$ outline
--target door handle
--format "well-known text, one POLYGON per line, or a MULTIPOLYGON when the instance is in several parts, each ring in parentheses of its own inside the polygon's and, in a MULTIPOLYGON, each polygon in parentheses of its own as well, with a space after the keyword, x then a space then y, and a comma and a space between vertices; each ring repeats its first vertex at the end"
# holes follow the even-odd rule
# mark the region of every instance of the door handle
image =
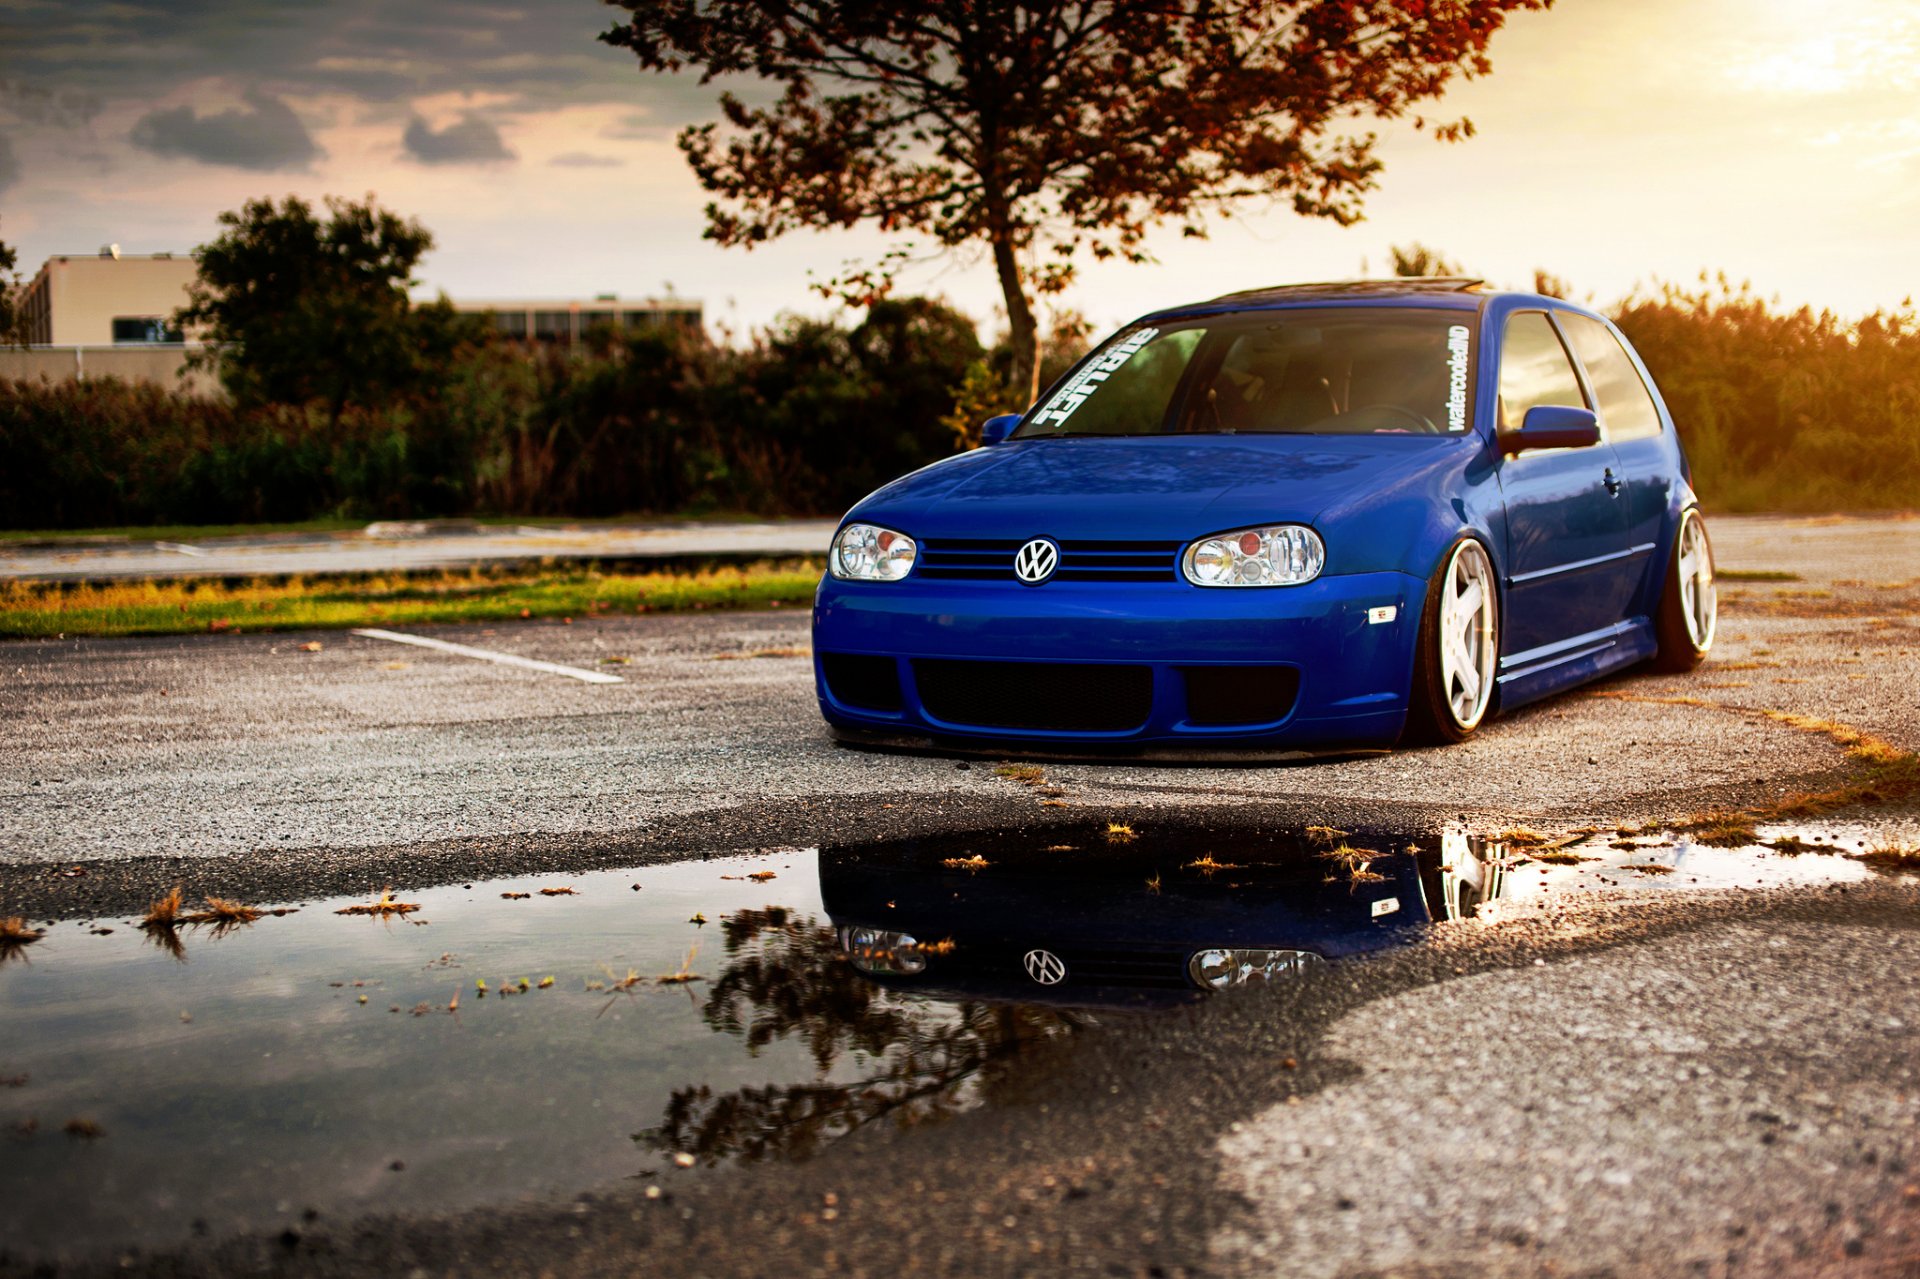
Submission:
POLYGON ((1603 483, 1610 495, 1617 497, 1621 491, 1622 481, 1615 474, 1611 468, 1607 468, 1604 474, 1603 483))

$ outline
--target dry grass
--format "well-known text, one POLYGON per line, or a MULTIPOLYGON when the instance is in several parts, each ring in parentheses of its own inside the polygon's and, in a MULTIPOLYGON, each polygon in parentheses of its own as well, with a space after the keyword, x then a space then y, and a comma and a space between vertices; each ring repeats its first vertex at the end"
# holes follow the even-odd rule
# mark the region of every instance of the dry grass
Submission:
POLYGON ((181 921, 183 895, 181 885, 175 885, 169 893, 151 904, 141 926, 147 929, 173 928, 181 921))
POLYGON ((1105 839, 1110 843, 1129 843, 1136 839, 1136 832, 1129 824, 1119 823, 1110 823, 1105 833, 1105 839))
POLYGON ((1332 847, 1347 836, 1350 832, 1324 825, 1315 825, 1304 828, 1303 833, 1308 842, 1327 847, 1332 847))
POLYGON ((558 896, 577 895, 576 890, 568 885, 559 887, 544 887, 538 890, 540 895, 551 897, 558 896))
POLYGON ((1532 860, 1555 865, 1572 865, 1594 860, 1594 858, 1563 850, 1545 850, 1533 852, 1529 855, 1532 860))
POLYGON ((1552 842, 1551 837, 1530 827, 1517 827, 1498 832, 1488 837, 1492 841, 1506 844, 1515 847, 1527 847, 1545 845, 1552 842))
POLYGON ((974 854, 963 858, 947 858, 942 861, 943 867, 975 871, 983 869, 990 864, 988 860, 978 854, 974 854))
POLYGON ((1197 870, 1206 875, 1210 875, 1225 870, 1243 869, 1242 864, 1223 863, 1218 861, 1213 854, 1209 853, 1186 864, 1182 869, 1192 869, 1197 870))
POLYGON ((250 924, 263 916, 265 912, 245 904, 227 899, 209 896, 205 899, 206 910, 185 916, 185 922, 197 924, 208 924, 232 926, 250 924))
POLYGON ((688 948, 679 968, 674 972, 656 977, 655 982, 659 985, 683 985, 704 979, 692 971, 692 964, 698 952, 698 941, 688 948))
POLYGON ((1920 874, 1920 846, 1889 843, 1870 848, 1851 856, 1865 864, 1882 871, 1920 874))
POLYGON ((41 939, 44 935, 43 931, 30 928, 23 916, 0 917, 0 963, 22 954, 25 947, 41 939))
POLYGON ((812 649, 801 647, 770 647, 741 652, 733 652, 717 654, 711 660, 720 661, 786 658, 803 658, 812 656, 812 649))
POLYGON ((1714 810, 1695 815, 1675 825, 1691 835, 1694 842, 1715 847, 1744 847, 1759 843, 1754 814, 1740 811, 1714 810))
POLYGON ((1661 876, 1672 874, 1674 867, 1656 863, 1627 863, 1621 869, 1646 875, 1661 876))
POLYGON ((390 886, 382 890, 372 903, 354 905, 339 909, 335 913, 341 915, 360 915, 382 917, 402 916, 417 911, 422 907, 417 903, 404 902, 394 899, 390 886))

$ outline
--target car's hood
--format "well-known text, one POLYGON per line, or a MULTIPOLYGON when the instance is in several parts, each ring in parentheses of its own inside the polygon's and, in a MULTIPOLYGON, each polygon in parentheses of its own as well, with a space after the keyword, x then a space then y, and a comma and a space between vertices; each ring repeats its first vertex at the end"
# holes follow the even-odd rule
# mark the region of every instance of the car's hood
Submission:
POLYGON ((855 507, 854 515, 899 527, 917 537, 1024 537, 1043 534, 1058 538, 1182 540, 1207 532, 1268 522, 1312 522, 1323 510, 1372 487, 1393 483, 1413 471, 1460 463, 1460 440, 1418 436, 1353 436, 1211 435, 1020 440, 948 459, 889 484, 855 507))

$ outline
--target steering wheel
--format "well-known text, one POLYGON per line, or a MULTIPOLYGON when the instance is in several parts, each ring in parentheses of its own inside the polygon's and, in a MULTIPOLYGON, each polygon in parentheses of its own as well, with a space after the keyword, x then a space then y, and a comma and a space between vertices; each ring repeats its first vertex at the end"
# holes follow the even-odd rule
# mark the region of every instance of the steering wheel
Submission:
POLYGON ((1366 405, 1350 411, 1349 417, 1374 412, 1378 412, 1392 415, 1404 419, 1414 432, 1435 434, 1439 433, 1439 428, 1427 417, 1402 405, 1387 403, 1379 403, 1366 405))

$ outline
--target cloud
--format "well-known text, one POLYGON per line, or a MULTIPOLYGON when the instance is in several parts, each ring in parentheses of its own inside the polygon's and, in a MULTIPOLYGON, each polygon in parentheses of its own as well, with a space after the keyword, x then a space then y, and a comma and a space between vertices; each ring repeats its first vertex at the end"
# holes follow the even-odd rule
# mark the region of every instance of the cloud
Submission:
POLYGON ((16 183, 20 176, 20 167, 10 139, 5 134, 0 134, 0 193, 4 192, 16 183))
POLYGON ((477 116, 469 115, 437 132, 418 116, 412 118, 403 135, 404 148, 419 162, 430 165, 488 163, 512 160, 515 154, 505 146, 497 129, 477 116))
POLYGON ((623 167, 626 162, 617 157, 576 151, 559 154, 551 158, 548 164, 561 167, 592 168, 604 168, 623 167))
POLYGON ((248 92, 243 107, 200 116, 189 106, 151 111, 136 123, 129 138, 136 146, 162 156, 193 159, 206 163, 262 172, 304 168, 322 153, 297 115, 281 100, 261 92, 248 92))

